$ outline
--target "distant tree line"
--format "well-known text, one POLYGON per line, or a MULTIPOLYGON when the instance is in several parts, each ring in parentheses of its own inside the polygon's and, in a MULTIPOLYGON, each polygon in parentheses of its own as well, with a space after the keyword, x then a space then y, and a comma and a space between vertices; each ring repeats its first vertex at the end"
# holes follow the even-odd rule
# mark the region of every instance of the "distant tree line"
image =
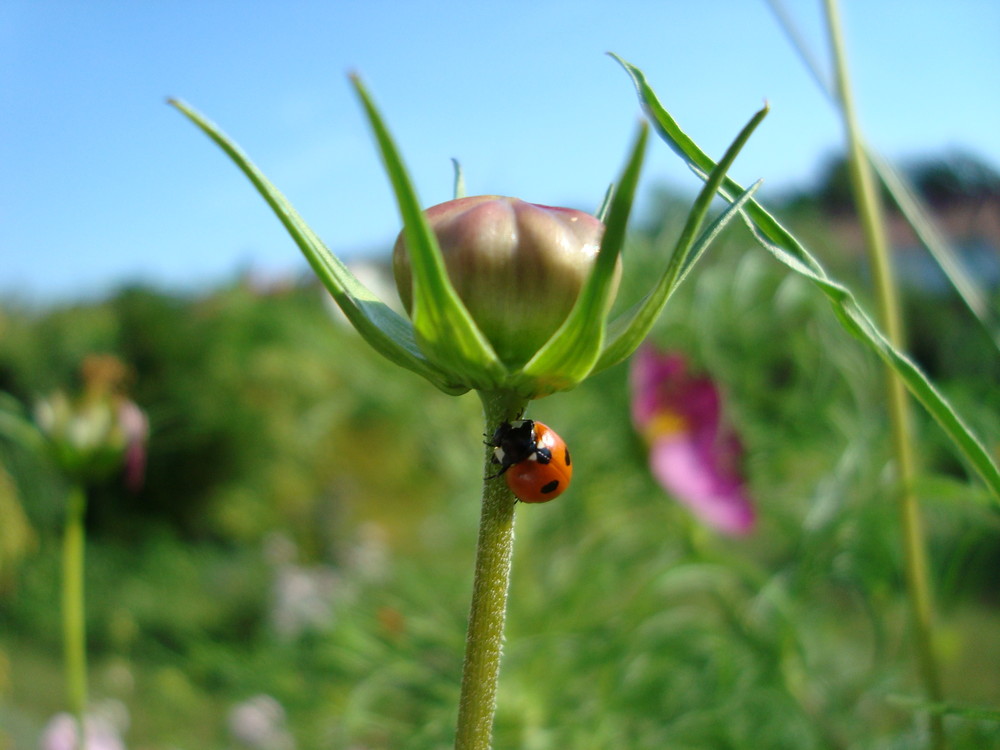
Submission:
MULTIPOLYGON (((903 165, 902 171, 916 191, 932 209, 942 210, 963 204, 971 204, 1000 199, 1000 172, 982 159, 969 153, 956 152, 946 155, 919 159, 903 165)), ((827 160, 821 171, 815 187, 794 192, 787 200, 790 205, 796 207, 814 206, 827 213, 844 213, 854 209, 846 158, 842 154, 827 160)), ((893 205, 891 198, 883 187, 883 200, 887 206, 893 205)))

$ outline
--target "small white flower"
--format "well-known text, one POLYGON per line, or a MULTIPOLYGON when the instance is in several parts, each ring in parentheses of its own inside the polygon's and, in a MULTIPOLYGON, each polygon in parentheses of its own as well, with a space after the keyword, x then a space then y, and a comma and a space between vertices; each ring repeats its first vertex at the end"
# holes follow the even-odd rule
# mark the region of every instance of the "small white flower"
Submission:
POLYGON ((230 711, 228 723, 230 733, 236 742, 245 747, 257 750, 293 750, 295 742, 285 727, 286 717, 285 710, 277 700, 267 694, 260 694, 234 706, 230 711))
MULTIPOLYGON (((125 746, 115 722, 109 717, 99 714, 89 714, 84 718, 86 746, 87 750, 125 750, 125 746)), ((50 720, 43 731, 39 746, 41 750, 76 750, 78 733, 76 720, 68 713, 59 713, 50 720)))

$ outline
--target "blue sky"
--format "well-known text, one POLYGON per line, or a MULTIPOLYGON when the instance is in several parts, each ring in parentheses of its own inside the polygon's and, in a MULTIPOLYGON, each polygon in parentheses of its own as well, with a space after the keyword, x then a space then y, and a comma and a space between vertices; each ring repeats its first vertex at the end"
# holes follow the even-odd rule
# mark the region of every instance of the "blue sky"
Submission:
MULTIPOLYGON (((241 175, 206 138, 164 102, 168 95, 185 99, 221 125, 287 195, 330 247, 348 259, 389 247, 400 225, 391 195, 345 74, 360 71, 390 124, 426 206, 450 198, 452 156, 463 162, 470 193, 508 193, 531 201, 593 209, 620 167, 640 114, 628 78, 604 52, 611 49, 642 68, 667 107, 702 147, 717 155, 766 98, 773 110, 732 171, 737 180, 779 187, 806 183, 843 139, 834 112, 803 67, 763 0, 568 2, 390 2, 383 0, 324 2, 62 2, 3 0, 0 11, 0 294, 27 302, 94 296, 131 281, 185 289, 225 280, 241 268, 277 274, 305 267, 292 243, 241 175)), ((845 0, 843 14, 862 124, 872 145, 894 159, 963 148, 1000 166, 1000 8, 995 0, 845 0)), ((692 179, 663 144, 655 142, 642 184, 694 185, 692 179)), ((819 58, 826 57, 819 2, 785 0, 819 58)))

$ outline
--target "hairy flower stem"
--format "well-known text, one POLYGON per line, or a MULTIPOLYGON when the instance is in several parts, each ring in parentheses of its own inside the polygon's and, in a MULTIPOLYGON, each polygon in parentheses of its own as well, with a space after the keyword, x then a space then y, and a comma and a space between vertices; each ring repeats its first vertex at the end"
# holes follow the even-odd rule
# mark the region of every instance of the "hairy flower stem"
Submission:
MULTIPOLYGON (((939 669, 933 645, 933 613, 924 530, 914 486, 916 473, 910 409, 903 380, 887 367, 887 397, 898 483, 898 502, 904 551, 905 571, 920 675, 928 702, 937 704, 943 700, 939 669)), ((836 66, 837 90, 849 144, 848 167, 862 227, 868 247, 881 318, 888 338, 894 347, 901 350, 904 336, 900 310, 879 198, 870 164, 866 157, 854 108, 844 52, 844 43, 836 0, 826 0, 827 25, 836 66)), ((941 714, 931 713, 928 718, 931 747, 940 750, 946 746, 941 714)))
MULTIPOLYGON (((456 750, 489 750, 491 742, 512 556, 515 498, 501 479, 487 479, 484 484, 472 600, 469 621, 455 744, 456 750)), ((527 403, 514 395, 503 393, 481 393, 485 416, 485 434, 490 437, 502 421, 514 420, 523 410, 527 403)), ((486 446, 483 477, 488 477, 494 472, 491 446, 486 446)))
POLYGON ((84 603, 84 521, 86 498, 83 488, 75 484, 71 489, 68 498, 63 554, 62 606, 66 687, 69 710, 75 718, 77 727, 76 749, 81 750, 85 749, 84 716, 87 700, 87 680, 84 603))

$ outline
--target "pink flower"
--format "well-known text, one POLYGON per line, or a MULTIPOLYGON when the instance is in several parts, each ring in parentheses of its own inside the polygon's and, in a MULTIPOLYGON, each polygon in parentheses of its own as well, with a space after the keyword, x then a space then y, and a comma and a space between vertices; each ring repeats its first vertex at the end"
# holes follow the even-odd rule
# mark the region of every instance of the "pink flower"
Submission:
POLYGON ((146 445, 149 434, 149 423, 145 414, 133 401, 123 398, 118 403, 118 421, 125 440, 124 464, 125 484, 130 491, 137 492, 141 489, 144 481, 146 464, 146 445))
MULTIPOLYGON (((78 742, 78 729, 76 721, 70 713, 60 713, 53 717, 44 728, 40 742, 40 750, 75 750, 80 746, 78 742)), ((116 727, 108 718, 98 715, 87 715, 84 721, 85 747, 89 750, 125 750, 125 746, 116 727)))
POLYGON ((734 433, 722 425, 719 391, 710 379, 688 375, 685 359, 680 354, 660 353, 647 344, 638 351, 632 361, 631 378, 633 423, 648 445, 651 472, 658 482, 703 521, 728 534, 741 535, 751 531, 755 520, 753 505, 746 492, 741 471, 742 446, 734 433))

